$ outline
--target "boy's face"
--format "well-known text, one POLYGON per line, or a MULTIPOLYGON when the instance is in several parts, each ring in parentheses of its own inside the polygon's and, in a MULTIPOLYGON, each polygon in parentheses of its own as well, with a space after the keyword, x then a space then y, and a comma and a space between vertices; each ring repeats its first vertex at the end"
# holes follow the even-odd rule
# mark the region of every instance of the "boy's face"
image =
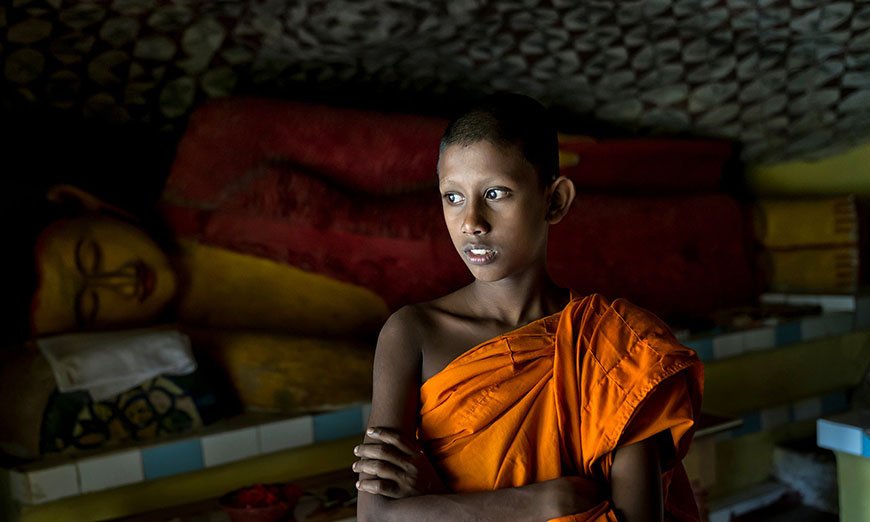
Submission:
POLYGON ((544 263, 547 239, 547 195, 535 169, 514 146, 499 146, 486 141, 480 141, 468 146, 454 145, 445 148, 439 159, 439 183, 445 220, 453 244, 475 278, 485 281, 499 280, 544 263))

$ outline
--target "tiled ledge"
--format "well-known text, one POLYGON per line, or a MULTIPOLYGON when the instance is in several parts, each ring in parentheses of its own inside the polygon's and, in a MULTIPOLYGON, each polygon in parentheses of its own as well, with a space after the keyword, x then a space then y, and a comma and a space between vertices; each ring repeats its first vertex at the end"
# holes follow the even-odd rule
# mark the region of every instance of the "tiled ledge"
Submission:
POLYGON ((229 427, 222 431, 203 434, 176 440, 75 458, 52 459, 23 465, 8 471, 12 499, 23 504, 35 505, 63 498, 195 471, 231 463, 257 456, 362 434, 368 419, 370 404, 358 406, 338 411, 297 417, 238 427, 229 427))
POLYGON ((736 428, 716 434, 716 441, 723 441, 772 429, 796 422, 811 420, 841 412, 848 408, 848 398, 845 390, 797 401, 777 407, 764 409, 746 414, 741 417, 742 424, 736 428))
POLYGON ((870 458, 870 410, 856 410, 817 420, 817 444, 821 447, 865 458, 870 458))
MULTIPOLYGON (((227 464, 256 456, 362 434, 369 415, 370 405, 366 404, 340 411, 292 418, 229 429, 219 432, 135 448, 118 450, 59 463, 50 461, 25 465, 10 471, 11 495, 16 502, 35 505, 63 498, 151 480, 227 464)), ((741 426, 715 435, 718 442, 770 429, 793 422, 817 418, 844 410, 847 406, 846 392, 838 392, 744 415, 741 426)))
POLYGON ((857 314, 853 312, 837 312, 814 316, 810 316, 794 321, 774 326, 767 326, 707 336, 696 337, 681 341, 686 346, 695 350, 703 362, 711 362, 730 358, 752 352, 774 349, 784 346, 848 333, 860 328, 870 327, 870 321, 856 321, 857 314))

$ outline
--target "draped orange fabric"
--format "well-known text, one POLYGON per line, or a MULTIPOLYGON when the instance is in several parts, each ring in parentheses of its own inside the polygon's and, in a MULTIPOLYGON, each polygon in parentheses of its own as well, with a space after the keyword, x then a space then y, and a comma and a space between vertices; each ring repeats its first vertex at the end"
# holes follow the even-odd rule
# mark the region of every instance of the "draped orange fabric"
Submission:
MULTIPOLYGON (((652 314, 621 299, 610 302, 598 295, 575 297, 562 311, 485 342, 464 353, 422 385, 418 437, 455 492, 469 492, 514 487, 564 476, 579 476, 608 482, 614 449, 669 430, 674 444, 673 461, 663 462, 663 487, 666 520, 699 520, 690 485, 680 462, 688 450, 700 410, 704 370, 695 352, 677 343, 668 327, 652 314)), ((610 502, 603 502, 590 511, 558 518, 563 521, 617 521, 610 502)))

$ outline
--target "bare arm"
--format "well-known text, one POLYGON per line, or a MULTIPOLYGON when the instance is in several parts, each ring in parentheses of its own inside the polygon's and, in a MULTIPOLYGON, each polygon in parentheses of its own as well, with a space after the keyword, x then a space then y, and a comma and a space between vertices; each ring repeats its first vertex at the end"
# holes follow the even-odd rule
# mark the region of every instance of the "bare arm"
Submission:
MULTIPOLYGON (((468 494, 449 494, 413 496, 396 500, 374 493, 372 507, 381 515, 370 519, 397 521, 461 520, 465 521, 512 520, 544 521, 586 511, 594 506, 602 499, 594 483, 577 477, 565 477, 555 480, 519 487, 468 494)), ((662 522, 664 514, 661 477, 660 446, 668 444, 666 433, 618 449, 615 454, 611 471, 611 509, 621 522, 662 522)), ((360 520, 371 520, 360 515, 360 520)))
MULTIPOLYGON (((431 488, 441 494, 417 494, 400 498, 389 498, 408 494, 398 492, 396 481, 384 477, 403 473, 404 461, 384 458, 385 452, 395 451, 397 447, 367 435, 362 447, 365 452, 379 452, 379 456, 369 453, 370 458, 362 458, 358 466, 360 472, 358 510, 359 521, 466 521, 507 520, 541 522, 563 515, 583 511, 598 503, 595 484, 579 478, 562 478, 521 487, 476 493, 444 494, 443 484, 434 484, 431 488)), ((399 311, 388 320, 380 334, 374 364, 373 395, 369 426, 392 430, 410 446, 416 439, 416 425, 422 358, 419 320, 412 309, 406 308, 399 311)))
POLYGON ((665 449, 670 443, 670 434, 666 431, 652 437, 617 449, 613 457, 613 464, 611 470, 611 497, 613 508, 621 521, 628 522, 661 522, 663 518, 663 497, 661 476, 662 470, 661 457, 667 454, 665 449))
POLYGON ((595 505, 596 501, 586 500, 592 495, 577 492, 588 485, 588 480, 567 477, 519 487, 473 493, 426 495, 396 499, 361 492, 359 497, 358 518, 361 522, 376 521, 411 521, 424 522, 433 521, 492 522, 515 521, 543 522, 568 514, 584 511, 595 505))

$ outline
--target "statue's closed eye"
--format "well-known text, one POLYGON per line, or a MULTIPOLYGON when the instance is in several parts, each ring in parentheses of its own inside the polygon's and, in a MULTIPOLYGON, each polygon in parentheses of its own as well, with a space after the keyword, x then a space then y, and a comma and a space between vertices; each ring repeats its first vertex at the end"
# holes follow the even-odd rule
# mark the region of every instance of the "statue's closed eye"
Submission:
POLYGON ((102 258, 102 252, 98 243, 92 240, 82 238, 77 242, 75 250, 75 260, 77 268, 82 275, 87 276, 96 274, 100 269, 102 258))

